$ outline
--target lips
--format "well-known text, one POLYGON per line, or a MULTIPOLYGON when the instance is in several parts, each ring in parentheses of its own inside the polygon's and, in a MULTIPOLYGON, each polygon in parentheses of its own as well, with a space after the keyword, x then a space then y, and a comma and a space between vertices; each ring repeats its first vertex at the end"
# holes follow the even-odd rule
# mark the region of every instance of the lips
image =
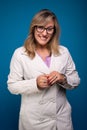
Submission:
POLYGON ((39 36, 39 38, 43 41, 47 41, 48 39, 48 37, 46 36, 39 36))
POLYGON ((46 41, 48 39, 45 37, 40 37, 41 40, 46 41))

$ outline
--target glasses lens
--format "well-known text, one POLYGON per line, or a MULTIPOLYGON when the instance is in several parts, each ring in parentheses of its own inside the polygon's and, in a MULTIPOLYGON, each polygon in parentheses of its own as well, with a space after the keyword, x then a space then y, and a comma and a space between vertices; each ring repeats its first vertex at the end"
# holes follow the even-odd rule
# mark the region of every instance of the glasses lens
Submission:
POLYGON ((42 26, 36 26, 36 30, 39 32, 43 32, 44 31, 44 27, 42 26))
POLYGON ((54 28, 53 27, 49 27, 48 29, 47 27, 47 33, 52 34, 54 30, 54 28))
POLYGON ((54 30, 54 27, 50 27, 46 28, 42 26, 36 26, 36 28, 37 32, 42 33, 45 29, 48 34, 52 34, 54 30))

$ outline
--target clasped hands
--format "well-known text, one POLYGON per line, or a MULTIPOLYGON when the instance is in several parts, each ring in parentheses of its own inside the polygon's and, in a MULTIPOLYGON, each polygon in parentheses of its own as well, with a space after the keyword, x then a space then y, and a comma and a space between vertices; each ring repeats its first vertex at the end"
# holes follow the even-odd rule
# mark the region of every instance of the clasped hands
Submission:
POLYGON ((65 82, 66 78, 65 80, 65 75, 62 74, 56 71, 53 71, 49 74, 43 74, 39 76, 38 75, 36 82, 37 80, 37 85, 39 89, 42 89, 47 88, 51 86, 56 83, 61 83, 61 84, 65 82))

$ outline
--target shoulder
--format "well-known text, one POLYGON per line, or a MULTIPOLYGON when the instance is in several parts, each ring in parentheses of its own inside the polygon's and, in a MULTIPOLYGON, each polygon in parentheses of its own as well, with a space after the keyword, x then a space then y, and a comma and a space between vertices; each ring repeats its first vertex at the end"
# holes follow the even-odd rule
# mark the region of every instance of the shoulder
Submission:
POLYGON ((20 59, 25 53, 26 55, 25 49, 22 45, 21 47, 19 47, 15 49, 12 57, 17 58, 15 59, 20 59))
POLYGON ((25 48, 22 46, 20 47, 16 49, 15 49, 14 53, 17 53, 15 54, 19 53, 20 53, 20 54, 25 52, 25 48))
POLYGON ((65 54, 63 53, 69 54, 69 52, 68 48, 62 45, 59 45, 59 50, 60 54, 65 54))
POLYGON ((14 55, 21 55, 26 54, 24 46, 22 46, 20 47, 16 49, 15 48, 14 55))

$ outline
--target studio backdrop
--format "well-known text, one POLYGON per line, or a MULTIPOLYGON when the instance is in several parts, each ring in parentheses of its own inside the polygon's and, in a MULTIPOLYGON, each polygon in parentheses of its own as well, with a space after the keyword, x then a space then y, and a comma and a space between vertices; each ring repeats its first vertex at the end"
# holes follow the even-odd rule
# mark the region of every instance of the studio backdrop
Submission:
POLYGON ((73 120, 74 130, 87 130, 87 53, 87 12, 87 4, 86 0, 1 0, 0 3, 0 130, 18 130, 18 120, 19 116, 20 104, 21 100, 20 95, 13 95, 8 91, 7 86, 7 77, 9 73, 10 60, 15 49, 23 45, 26 38, 27 38, 31 21, 33 17, 39 10, 47 8, 48 9, 52 10, 56 15, 58 19, 60 26, 61 30, 60 39, 60 43, 68 48, 75 62, 77 70, 79 73, 81 80, 81 82, 77 89, 67 91, 67 97, 72 107, 72 116, 73 120))

